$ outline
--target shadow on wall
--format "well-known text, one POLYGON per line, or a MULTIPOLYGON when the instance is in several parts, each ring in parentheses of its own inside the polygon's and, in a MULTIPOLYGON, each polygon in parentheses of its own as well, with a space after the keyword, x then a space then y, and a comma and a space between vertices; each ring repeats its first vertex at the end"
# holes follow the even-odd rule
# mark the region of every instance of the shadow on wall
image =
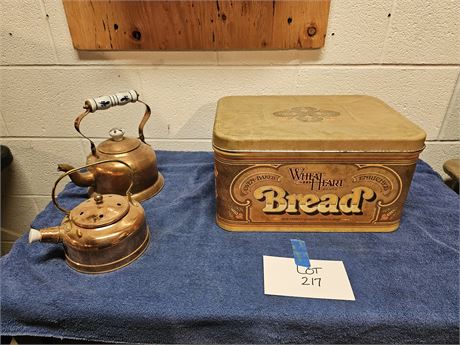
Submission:
POLYGON ((194 139, 208 139, 212 137, 212 133, 217 102, 210 103, 205 104, 197 109, 197 110, 188 120, 178 131, 174 136, 179 138, 194 139))
MULTIPOLYGON (((4 169, 1 174, 2 195, 1 196, 1 242, 2 254, 8 251, 14 242, 26 232, 30 229, 30 224, 43 206, 49 202, 49 196, 54 182, 60 174, 56 169, 55 163, 65 159, 64 153, 57 153, 44 152, 41 148, 26 144, 20 141, 11 141, 11 150, 14 156, 14 160, 9 167, 4 169)), ((64 186, 64 184, 58 188, 60 192, 64 186)))
POLYGON ((11 248, 13 244, 23 233, 29 231, 30 225, 37 213, 37 207, 33 198, 29 197, 16 197, 7 196, 9 187, 14 183, 27 183, 27 180, 17 163, 13 162, 10 166, 2 171, 1 176, 2 191, 1 206, 1 212, 0 216, 1 222, 1 255, 6 254, 11 248))
POLYGON ((197 51, 77 51, 78 59, 82 61, 91 62, 111 61, 122 64, 128 63, 135 64, 154 64, 177 65, 227 65, 236 63, 240 65, 290 65, 314 63, 321 61, 324 57, 324 53, 323 49, 307 49, 303 50, 233 50, 207 51, 203 50, 197 51))

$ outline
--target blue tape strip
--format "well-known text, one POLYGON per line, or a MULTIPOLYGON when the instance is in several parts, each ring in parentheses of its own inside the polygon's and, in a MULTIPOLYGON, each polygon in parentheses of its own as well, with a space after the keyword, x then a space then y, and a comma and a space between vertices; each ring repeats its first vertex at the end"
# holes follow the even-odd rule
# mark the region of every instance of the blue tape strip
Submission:
POLYGON ((295 239, 291 239, 291 243, 293 251, 294 257, 295 262, 297 266, 302 266, 308 268, 311 266, 309 256, 307 250, 306 244, 304 241, 295 239))

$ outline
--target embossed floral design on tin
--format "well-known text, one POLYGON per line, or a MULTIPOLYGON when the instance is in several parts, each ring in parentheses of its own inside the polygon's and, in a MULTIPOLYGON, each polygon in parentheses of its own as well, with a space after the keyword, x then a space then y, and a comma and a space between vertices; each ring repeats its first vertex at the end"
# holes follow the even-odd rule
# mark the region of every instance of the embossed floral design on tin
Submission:
POLYGON ((288 110, 273 112, 275 116, 287 118, 294 118, 300 121, 305 122, 319 122, 325 119, 339 116, 340 114, 339 112, 327 110, 323 110, 312 107, 294 107, 288 110))

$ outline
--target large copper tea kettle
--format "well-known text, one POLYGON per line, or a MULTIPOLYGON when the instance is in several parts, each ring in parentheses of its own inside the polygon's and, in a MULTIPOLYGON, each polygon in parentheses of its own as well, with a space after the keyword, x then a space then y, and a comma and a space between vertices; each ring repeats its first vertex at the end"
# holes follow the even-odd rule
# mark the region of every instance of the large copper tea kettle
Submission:
POLYGON ((131 193, 133 172, 129 165, 119 160, 106 160, 89 164, 83 167, 70 170, 58 178, 54 185, 52 192, 52 200, 56 207, 66 214, 60 226, 52 227, 39 230, 31 229, 29 233, 29 244, 38 241, 56 243, 62 242, 64 246, 66 262, 71 267, 83 273, 101 273, 115 270, 127 265, 139 257, 147 248, 149 241, 149 230, 146 220, 144 210, 140 203, 132 199, 131 193), (57 201, 55 193, 58 183, 66 176, 86 167, 93 167, 97 165, 107 165, 115 163, 126 166, 131 181, 124 196, 116 194, 102 194, 94 193, 94 197, 83 202, 71 210, 61 207, 57 201))
MULTIPOLYGON (((74 126, 79 133, 91 143, 91 153, 87 158, 87 164, 109 159, 118 159, 128 164, 134 171, 133 198, 140 202, 157 194, 162 188, 164 184, 163 176, 158 172, 156 156, 153 150, 145 141, 143 131, 144 126, 151 114, 150 107, 139 99, 138 93, 134 90, 85 100, 84 111, 75 119, 74 126), (93 141, 80 131, 80 123, 89 113, 93 113, 98 110, 104 110, 117 105, 139 102, 147 107, 138 128, 139 138, 125 137, 123 128, 113 128, 109 133, 111 138, 104 141, 96 147, 93 141)), ((69 175, 73 182, 79 186, 89 187, 89 194, 97 193, 104 194, 108 193, 123 194, 130 182, 128 169, 123 165, 116 162, 102 166, 88 168, 87 172, 74 171, 69 175)), ((58 169, 62 171, 69 171, 74 168, 67 164, 59 164, 58 169)))

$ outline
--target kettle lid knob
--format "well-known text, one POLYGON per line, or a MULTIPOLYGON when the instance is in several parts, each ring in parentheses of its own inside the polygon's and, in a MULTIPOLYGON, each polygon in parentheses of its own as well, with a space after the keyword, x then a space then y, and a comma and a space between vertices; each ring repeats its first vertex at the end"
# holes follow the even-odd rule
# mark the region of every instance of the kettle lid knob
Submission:
POLYGON ((123 140, 123 137, 125 132, 123 129, 119 128, 112 128, 109 132, 109 134, 114 141, 119 141, 123 140))
POLYGON ((101 194, 95 193, 94 198, 94 199, 96 203, 97 204, 101 204, 103 201, 103 195, 101 194))

